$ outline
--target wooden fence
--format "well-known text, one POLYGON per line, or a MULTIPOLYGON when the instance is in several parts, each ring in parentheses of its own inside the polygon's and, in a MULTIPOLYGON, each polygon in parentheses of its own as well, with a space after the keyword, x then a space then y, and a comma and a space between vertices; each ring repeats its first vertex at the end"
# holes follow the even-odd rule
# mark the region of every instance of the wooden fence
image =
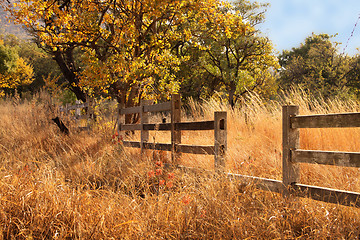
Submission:
POLYGON ((140 113, 141 124, 123 124, 119 125, 119 131, 130 130, 141 130, 141 142, 136 142, 124 141, 124 146, 145 149, 152 149, 168 151, 172 151, 172 160, 175 162, 179 153, 211 154, 215 155, 215 169, 224 174, 231 179, 239 179, 244 182, 251 183, 263 190, 275 192, 288 196, 306 197, 321 201, 349 206, 360 207, 360 193, 307 185, 299 183, 300 177, 300 167, 299 163, 305 163, 329 165, 334 165, 344 167, 360 167, 360 153, 305 150, 299 149, 300 138, 299 131, 300 128, 328 128, 351 127, 360 127, 360 113, 331 114, 323 115, 312 115, 304 116, 298 115, 299 110, 299 106, 283 106, 283 115, 282 119, 283 133, 282 139, 283 151, 283 171, 282 180, 277 180, 230 173, 224 173, 225 163, 225 154, 227 147, 227 133, 226 112, 215 112, 214 117, 214 121, 192 122, 181 122, 180 112, 181 104, 179 95, 173 95, 171 102, 153 105, 148 105, 150 102, 142 102, 141 106, 130 108, 120 110, 120 114, 127 114, 140 113), (214 130, 215 142, 213 146, 205 146, 187 145, 181 144, 181 130, 214 130), (148 130, 171 131, 171 144, 153 143, 148 142, 149 135, 148 130), (148 112, 170 111, 171 115, 171 123, 152 124, 148 123, 148 112))
POLYGON ((126 147, 140 148, 141 150, 148 149, 168 151, 171 151, 172 164, 173 163, 177 165, 180 154, 183 153, 202 154, 213 155, 215 159, 214 164, 216 170, 223 171, 225 166, 225 155, 227 147, 227 112, 214 112, 214 121, 185 122, 181 122, 181 102, 180 95, 173 94, 170 102, 168 102, 152 105, 151 106, 149 101, 142 101, 139 107, 124 108, 119 110, 119 115, 132 114, 139 114, 140 118, 140 124, 118 124, 118 131, 133 131, 137 130, 141 131, 141 139, 139 142, 133 141, 123 141, 123 145, 126 147), (208 146, 181 144, 181 131, 186 131, 189 130, 193 131, 204 130, 214 130, 214 145, 208 146), (153 130, 158 131, 171 131, 171 143, 153 143, 149 142, 149 131, 153 130), (165 111, 169 111, 171 116, 171 123, 149 123, 149 113, 154 112, 162 112, 165 111))
POLYGON ((298 163, 304 163, 328 165, 334 165, 344 167, 360 167, 360 153, 348 152, 320 151, 298 149, 300 140, 299 133, 299 128, 339 128, 360 127, 360 113, 349 113, 337 114, 298 116, 299 106, 283 106, 283 181, 285 186, 289 186, 314 199, 334 203, 338 203, 349 206, 360 206, 360 193, 304 185, 299 183, 300 177, 300 167, 298 163))
POLYGON ((77 100, 75 105, 67 105, 60 107, 59 111, 64 114, 69 115, 73 112, 73 118, 80 129, 90 129, 90 126, 89 121, 91 118, 93 113, 92 108, 92 104, 93 102, 90 98, 87 102, 83 103, 82 103, 78 100, 77 100), (87 120, 87 124, 84 128, 84 126, 80 126, 80 122, 83 118, 87 120), (86 111, 81 111, 84 109, 86 111), (86 112, 85 113, 85 114, 82 113, 86 112))
POLYGON ((282 181, 235 174, 228 174, 229 177, 241 179, 245 181, 255 183, 258 188, 287 195, 311 198, 315 200, 344 205, 349 206, 360 207, 360 193, 353 192, 307 185, 299 183, 300 177, 300 167, 299 163, 322 164, 327 165, 334 165, 344 167, 360 167, 360 153, 305 150, 299 149, 300 138, 299 131, 300 128, 329 128, 352 127, 360 127, 360 113, 331 114, 323 115, 298 115, 299 110, 299 106, 283 106, 283 134, 282 138, 283 144, 283 172, 282 181))

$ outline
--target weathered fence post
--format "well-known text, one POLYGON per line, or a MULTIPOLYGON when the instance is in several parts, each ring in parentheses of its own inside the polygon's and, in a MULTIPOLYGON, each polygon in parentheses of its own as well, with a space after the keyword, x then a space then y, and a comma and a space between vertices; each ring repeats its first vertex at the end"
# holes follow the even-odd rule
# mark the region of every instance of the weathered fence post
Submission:
POLYGON ((180 154, 177 150, 177 144, 181 144, 181 131, 176 129, 176 128, 175 124, 181 122, 181 96, 178 94, 173 94, 171 100, 171 141, 172 147, 171 154, 172 164, 178 164, 178 159, 180 158, 180 154))
POLYGON ((142 100, 140 104, 141 109, 140 113, 141 129, 141 153, 144 153, 145 148, 144 147, 144 143, 149 141, 149 132, 148 130, 144 130, 144 124, 150 123, 149 122, 148 112, 145 112, 144 110, 144 106, 149 105, 153 102, 150 100, 142 100))
POLYGON ((123 125, 122 121, 123 115, 122 116, 121 111, 124 107, 124 104, 119 103, 117 104, 116 117, 116 121, 114 127, 114 129, 119 136, 121 131, 121 129, 122 123, 123 125))
POLYGON ((225 157, 227 146, 227 112, 215 112, 214 115, 214 137, 215 141, 214 146, 214 152, 215 156, 214 157, 215 161, 214 166, 215 164, 215 170, 219 172, 223 172, 225 169, 226 162, 225 161, 225 157))
POLYGON ((291 123, 291 117, 298 115, 299 111, 299 107, 292 105, 290 106, 283 106, 283 122, 282 124, 283 132, 283 184, 287 187, 294 183, 299 182, 300 178, 300 173, 298 164, 292 162, 291 150, 295 150, 295 149, 299 148, 299 129, 295 128, 292 128, 291 123))
POLYGON ((67 115, 69 114, 69 109, 70 105, 68 102, 66 105, 65 103, 65 111, 64 109, 65 115, 67 115))
POLYGON ((90 120, 95 120, 95 112, 94 99, 88 96, 85 104, 84 105, 86 112, 86 126, 85 126, 87 130, 90 130, 92 121, 90 120))
POLYGON ((80 100, 76 100, 75 103, 76 107, 75 112, 75 116, 76 120, 80 118, 81 114, 81 108, 78 106, 81 104, 80 100))
POLYGON ((87 119, 90 120, 92 118, 94 118, 94 109, 95 111, 94 107, 96 107, 92 105, 94 105, 94 99, 90 97, 87 97, 87 100, 85 106, 88 106, 85 108, 86 110, 87 119))

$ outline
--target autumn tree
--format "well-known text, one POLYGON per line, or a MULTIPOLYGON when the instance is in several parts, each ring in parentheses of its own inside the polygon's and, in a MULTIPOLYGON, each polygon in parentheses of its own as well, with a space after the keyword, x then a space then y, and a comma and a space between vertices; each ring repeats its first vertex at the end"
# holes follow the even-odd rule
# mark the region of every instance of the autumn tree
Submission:
POLYGON ((204 13, 221 5, 218 1, 148 1, 144 0, 126 1, 78 1, 64 0, 46 1, 36 0, 30 1, 20 0, 12 3, 5 4, 5 8, 11 13, 14 21, 25 26, 38 44, 53 56, 72 89, 79 99, 85 100, 84 90, 109 92, 117 97, 118 101, 128 106, 132 105, 145 94, 152 91, 154 78, 162 79, 160 83, 160 88, 172 92, 177 90, 177 85, 172 73, 181 60, 170 53, 170 44, 187 34, 188 29, 179 27, 186 21, 187 14, 196 13, 198 18, 205 17, 204 13), (75 55, 76 51, 81 52, 81 59, 77 63, 75 55))
POLYGON ((19 57, 17 51, 13 47, 5 46, 3 41, 0 39, 0 96, 3 96, 5 93, 16 89, 17 87, 30 84, 33 80, 33 69, 24 59, 19 57))
POLYGON ((7 34, 9 35, 0 36, 0 38, 3 42, 5 46, 10 48, 17 53, 18 56, 23 59, 26 63, 31 65, 33 69, 33 80, 31 84, 21 87, 22 91, 34 93, 39 91, 43 88, 45 84, 44 79, 51 78, 57 78, 59 84, 63 84, 64 79, 60 77, 61 73, 55 61, 45 52, 29 39, 22 39, 17 36, 12 34, 7 34))

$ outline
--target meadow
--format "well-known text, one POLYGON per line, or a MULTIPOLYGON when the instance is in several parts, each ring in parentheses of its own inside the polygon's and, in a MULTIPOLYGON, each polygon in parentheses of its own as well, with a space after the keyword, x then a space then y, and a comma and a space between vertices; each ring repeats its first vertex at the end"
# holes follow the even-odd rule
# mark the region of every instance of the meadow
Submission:
MULTIPOLYGON (((124 148, 119 140, 126 135, 116 136, 114 130, 114 116, 100 119, 90 131, 77 132, 74 123, 68 122, 71 132, 69 136, 63 135, 51 120, 58 113, 40 96, 29 100, 9 99, 0 101, 0 239, 310 239, 358 239, 360 235, 360 209, 321 202, 303 198, 285 197, 279 194, 259 190, 252 186, 203 171, 185 172, 178 169, 167 169, 162 165, 168 161, 168 154, 148 151, 141 155, 139 150, 124 148)), ((280 100, 266 101, 254 95, 243 101, 240 108, 233 109, 214 100, 201 103, 190 101, 183 111, 183 121, 202 120, 212 120, 214 111, 223 110, 228 112, 228 146, 226 171, 229 172, 281 180, 282 147, 281 142, 281 106, 285 104, 299 104, 301 114, 351 112, 360 111, 358 102, 335 99, 330 101, 313 99, 300 91, 293 91, 280 100)), ((360 192, 360 169, 301 164, 301 183, 344 190, 360 192)), ((319 150, 359 151, 360 147, 360 129, 301 129, 301 148, 319 150)), ((213 157, 183 154, 179 161, 183 165, 213 170, 213 157)), ((213 144, 213 131, 198 132, 182 132, 183 143, 213 144)), ((150 140, 156 142, 170 142, 169 134, 161 132, 151 132, 150 140)), ((156 121, 161 116, 153 116, 151 120, 156 121)))

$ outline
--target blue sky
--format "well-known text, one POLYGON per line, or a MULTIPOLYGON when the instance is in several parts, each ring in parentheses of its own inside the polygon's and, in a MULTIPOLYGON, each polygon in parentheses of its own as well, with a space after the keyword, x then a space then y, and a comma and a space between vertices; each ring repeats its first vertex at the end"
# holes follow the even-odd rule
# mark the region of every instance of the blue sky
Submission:
MULTIPOLYGON (((271 4, 266 14, 266 21, 259 27, 272 41, 276 50, 280 52, 285 49, 290 49, 293 47, 297 47, 304 41, 306 37, 311 35, 313 31, 315 34, 326 33, 330 35, 339 34, 333 41, 344 43, 340 47, 340 52, 342 52, 358 18, 360 13, 360 0, 271 0, 258 0, 258 2, 267 2, 271 4)), ((345 53, 352 55, 359 53, 355 48, 360 48, 360 20, 353 36, 350 40, 345 53)))

